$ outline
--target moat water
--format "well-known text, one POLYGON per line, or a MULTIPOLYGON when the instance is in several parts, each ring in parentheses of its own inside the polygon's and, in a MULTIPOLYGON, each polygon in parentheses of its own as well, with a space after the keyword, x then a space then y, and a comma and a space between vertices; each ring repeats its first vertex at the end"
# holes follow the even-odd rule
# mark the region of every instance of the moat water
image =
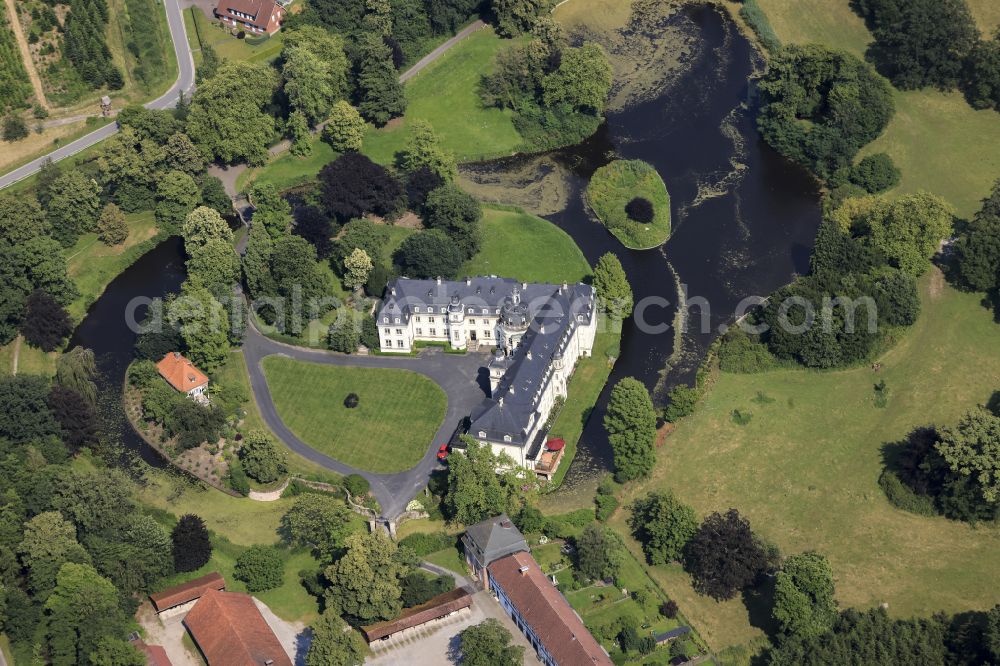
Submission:
MULTIPOLYGON (((804 169, 788 162, 763 143, 755 128, 752 76, 760 58, 724 12, 712 6, 690 5, 664 20, 660 28, 685 36, 684 51, 675 73, 660 80, 642 96, 607 113, 607 122, 585 143, 539 156, 521 156, 464 167, 463 180, 502 180, 506 177, 524 190, 538 183, 523 174, 558 174, 558 194, 535 209, 572 236, 591 264, 608 251, 619 257, 633 287, 636 303, 653 296, 667 301, 645 310, 646 323, 661 326, 658 332, 641 331, 630 319, 624 325, 620 352, 609 381, 586 424, 576 457, 564 482, 567 491, 590 482, 611 467, 611 454, 602 423, 610 388, 621 378, 632 375, 645 383, 661 403, 670 387, 690 381, 706 350, 746 296, 765 296, 806 270, 820 214, 818 186, 804 169), (582 196, 592 173, 612 159, 642 159, 656 166, 671 195, 673 234, 660 249, 627 251, 589 212, 582 196), (684 331, 675 331, 678 283, 683 284, 689 299, 704 299, 711 308, 690 307, 684 331)), ((174 237, 157 246, 114 280, 90 309, 69 343, 94 349, 102 376, 102 395, 111 430, 120 432, 123 444, 153 465, 163 462, 125 423, 121 410, 121 387, 136 337, 122 315, 134 297, 156 298, 178 290, 185 274, 181 240, 174 237)), ((650 35, 622 31, 617 37, 624 43, 637 43, 650 35)))

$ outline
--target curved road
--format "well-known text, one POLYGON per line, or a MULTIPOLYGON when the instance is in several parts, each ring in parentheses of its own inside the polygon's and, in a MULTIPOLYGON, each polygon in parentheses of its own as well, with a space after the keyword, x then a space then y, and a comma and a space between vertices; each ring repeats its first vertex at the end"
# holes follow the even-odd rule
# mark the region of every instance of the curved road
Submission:
MULTIPOLYGON (((427 483, 429 476, 438 466, 436 455, 439 445, 448 441, 461 422, 487 395, 479 383, 480 370, 485 368, 485 356, 473 352, 464 355, 427 352, 418 357, 368 356, 348 355, 287 345, 265 337, 250 324, 245 332, 243 350, 249 372, 251 388, 263 419, 270 429, 295 452, 309 460, 343 475, 357 473, 368 480, 380 505, 383 519, 392 520, 404 512, 407 504, 427 483), (263 372, 261 361, 270 355, 283 355, 297 360, 330 365, 410 370, 428 377, 446 392, 448 405, 445 418, 420 462, 409 470, 392 474, 378 474, 357 469, 316 451, 290 431, 278 415, 263 372)), ((402 430, 407 424, 400 424, 402 430)))
MULTIPOLYGON (((155 109, 165 109, 175 106, 182 91, 187 95, 194 89, 195 79, 195 68, 192 54, 190 50, 179 0, 163 0, 179 72, 178 78, 170 89, 160 97, 146 104, 146 108, 155 109)), ((111 123, 24 165, 0 177, 0 190, 36 173, 47 159, 56 162, 71 156, 115 134, 118 130, 117 123, 111 123)))

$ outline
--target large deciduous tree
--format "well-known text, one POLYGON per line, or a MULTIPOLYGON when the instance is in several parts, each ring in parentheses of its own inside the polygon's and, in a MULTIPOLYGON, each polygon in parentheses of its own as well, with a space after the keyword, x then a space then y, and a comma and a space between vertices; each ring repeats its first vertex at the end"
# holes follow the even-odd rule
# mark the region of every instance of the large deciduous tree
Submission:
POLYGON ((559 67, 543 80, 543 99, 546 105, 555 106, 564 105, 579 111, 584 111, 593 115, 599 115, 603 113, 607 96, 611 87, 612 79, 611 67, 601 46, 595 43, 588 43, 578 48, 564 49, 559 67))
POLYGON ((632 515, 629 520, 629 525, 635 538, 641 543, 648 562, 654 565, 660 565, 681 560, 685 546, 698 529, 698 521, 693 509, 676 498, 670 490, 663 492, 652 492, 641 498, 637 498, 631 506, 632 515))
POLYGON ((200 201, 200 191, 193 178, 189 175, 180 171, 168 171, 157 181, 155 214, 158 225, 165 230, 174 231, 178 230, 188 215, 193 211, 200 201))
POLYGON ((788 557, 775 579, 774 603, 772 614, 784 635, 817 636, 829 631, 837 617, 832 570, 826 557, 814 552, 808 552, 788 557))
POLYGON ((97 226, 97 231, 99 239, 106 245, 110 246, 117 245, 124 242, 127 238, 128 234, 128 228, 125 216, 122 210, 115 203, 108 203, 103 207, 97 226))
POLYGON ((76 346, 59 357, 56 364, 56 381, 61 386, 74 390, 94 405, 97 401, 97 388, 94 380, 97 375, 97 370, 95 356, 93 351, 83 347, 76 346))
POLYGON ((982 206, 967 227, 960 232, 955 247, 955 259, 960 279, 967 287, 979 291, 989 291, 1000 286, 1000 179, 994 185, 990 195, 982 201, 982 206))
POLYGON ((371 161, 368 157, 355 152, 348 152, 322 168, 319 175, 321 201, 329 213, 343 222, 371 213, 385 217, 399 210, 402 204, 403 189, 398 180, 385 168, 371 161))
POLYGON ((261 483, 270 483, 277 480, 287 469, 285 456, 273 439, 264 430, 251 430, 244 438, 239 451, 241 464, 247 475, 261 483))
POLYGON ((297 498, 292 508, 282 517, 280 531, 284 539, 291 545, 311 547, 321 560, 331 561, 343 547, 346 537, 352 533, 351 519, 352 513, 343 502, 332 497, 311 493, 307 493, 297 498))
POLYGON ((74 389, 58 385, 52 387, 48 400, 49 407, 55 419, 59 422, 63 441, 71 450, 75 451, 84 446, 88 446, 97 442, 99 426, 95 405, 74 389))
POLYGON ((28 343, 47 352, 51 352, 59 348, 72 332, 72 322, 67 311, 50 295, 41 289, 37 289, 27 298, 24 319, 21 326, 21 330, 28 343))
POLYGON ((101 639, 108 636, 117 636, 125 631, 126 621, 118 605, 119 592, 111 582, 97 573, 90 565, 69 562, 60 568, 55 589, 45 603, 45 636, 49 657, 53 666, 71 666, 88 663, 89 655, 96 650, 101 639))
POLYGON ((500 471, 507 465, 512 465, 512 461, 499 458, 488 445, 483 445, 471 438, 465 438, 466 448, 465 454, 450 457, 447 480, 448 490, 445 499, 445 505, 451 517, 461 523, 472 524, 491 516, 514 510, 518 493, 517 479, 512 473, 500 471))
POLYGON ((380 36, 375 34, 367 34, 361 38, 358 66, 357 86, 360 98, 359 111, 364 118, 378 126, 385 125, 390 119, 402 115, 406 107, 406 97, 391 58, 391 51, 380 36))
POLYGON ((206 287, 195 281, 188 280, 182 286, 181 294, 175 299, 167 303, 167 322, 179 330, 186 346, 189 358, 200 368, 206 371, 211 371, 223 364, 228 355, 230 346, 229 339, 230 324, 227 311, 214 297, 206 287))
POLYGON ((275 85, 275 77, 269 66, 236 61, 226 61, 216 75, 199 86, 192 100, 186 131, 207 160, 217 160, 229 164, 244 161, 252 165, 262 164, 267 159, 267 147, 274 135, 274 119, 263 110, 270 101, 275 85))
POLYGON ((282 584, 284 568, 284 562, 281 554, 275 547, 262 545, 253 545, 238 556, 234 568, 234 577, 245 583, 247 590, 253 593, 264 591, 278 587, 282 584))
POLYGON ((323 139, 335 150, 340 152, 359 151, 362 146, 366 131, 366 124, 357 109, 345 100, 340 100, 332 105, 327 123, 323 132, 323 139))
POLYGON ((524 660, 524 647, 512 645, 512 635, 497 619, 491 618, 465 629, 459 635, 459 648, 462 658, 462 664, 469 666, 520 666, 524 660))
POLYGON ((23 374, 0 378, 0 404, 4 405, 0 413, 0 439, 5 439, 15 443, 22 443, 44 439, 58 433, 59 427, 48 406, 49 383, 44 377, 23 374))
POLYGON ((20 559, 27 572, 27 580, 29 589, 36 598, 45 599, 56 585, 56 579, 61 567, 68 562, 79 563, 89 563, 90 557, 76 539, 76 528, 57 511, 50 511, 35 516, 24 525, 24 537, 18 548, 20 559))
POLYGON ((609 528, 593 523, 585 528, 583 532, 575 541, 577 550, 576 556, 577 564, 577 570, 585 579, 596 580, 616 579, 626 556, 624 544, 618 534, 609 528))
POLYGON ((50 199, 46 210, 53 237, 60 241, 65 247, 71 247, 81 233, 94 230, 101 212, 100 187, 94 180, 79 170, 73 170, 65 173, 57 178, 50 188, 50 199))
POLYGON ((730 509, 726 514, 713 513, 706 518, 686 546, 684 556, 685 569, 692 575, 695 591, 721 601, 732 598, 740 590, 750 585, 765 571, 768 564, 767 555, 751 531, 749 522, 734 509, 730 509))
POLYGON ((951 470, 969 478, 979 489, 987 503, 1000 504, 1000 417, 981 407, 967 413, 956 426, 941 429, 941 440, 935 444, 935 449, 949 466, 951 470))
POLYGON ((457 174, 457 165, 454 155, 442 148, 433 127, 427 121, 418 119, 410 123, 410 134, 400 159, 400 167, 407 172, 412 172, 422 167, 426 167, 446 181, 451 181, 457 174))
POLYGON ((367 649, 359 633, 350 627, 334 612, 326 610, 312 627, 312 640, 305 658, 305 666, 360 666, 364 661, 367 649))
POLYGON ((373 267, 373 262, 366 252, 360 248, 355 248, 344 260, 344 274, 343 278, 344 286, 350 289, 355 289, 365 284, 373 267))
POLYGON ((323 60, 311 50, 302 46, 294 46, 283 51, 284 60, 283 73, 285 80, 284 89, 293 110, 302 113, 310 125, 314 126, 327 117, 333 104, 344 91, 338 86, 338 80, 343 81, 343 72, 333 72, 333 64, 323 60))
POLYGON ((393 259, 401 274, 416 278, 431 278, 436 277, 453 278, 462 263, 462 255, 454 242, 444 232, 437 229, 433 229, 407 237, 393 255, 393 259))
POLYGON ((656 413, 648 392, 644 385, 634 378, 626 377, 619 381, 612 390, 604 420, 604 424, 614 455, 616 480, 625 481, 643 477, 649 474, 655 461, 655 456, 653 447, 656 435, 656 413))
POLYGON ((291 220, 291 207, 274 185, 267 183, 253 184, 248 193, 250 201, 254 207, 253 218, 254 226, 261 225, 267 229, 273 238, 279 238, 287 233, 291 220))
POLYGON ((490 7, 498 34, 505 37, 515 37, 530 31, 539 20, 549 9, 551 5, 551 0, 491 0, 490 7))
POLYGON ((481 235, 479 224, 482 217, 482 208, 476 199, 453 184, 448 183, 434 190, 427 196, 424 208, 425 225, 433 229, 439 229, 447 234, 453 242, 464 260, 468 260, 478 252, 481 244, 481 235))
POLYGON ((394 618, 402 608, 400 580, 407 570, 397 559, 397 545, 381 532, 376 531, 368 534, 354 534, 345 539, 346 550, 343 556, 324 571, 330 585, 324 595, 327 611, 349 616, 365 623, 394 618))

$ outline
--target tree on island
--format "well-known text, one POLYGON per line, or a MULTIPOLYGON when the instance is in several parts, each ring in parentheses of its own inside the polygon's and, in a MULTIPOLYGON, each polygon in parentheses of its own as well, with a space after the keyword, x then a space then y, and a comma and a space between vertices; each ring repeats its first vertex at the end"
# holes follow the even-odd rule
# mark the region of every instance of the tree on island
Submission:
POLYGON ((656 436, 656 412, 648 392, 644 385, 635 378, 627 377, 619 381, 612 390, 604 420, 604 425, 614 454, 615 478, 620 482, 631 480, 646 476, 650 473, 655 462, 655 456, 653 447, 656 436))
POLYGON ((524 647, 512 645, 512 637, 509 631, 496 619, 490 618, 477 625, 464 629, 459 635, 458 651, 461 657, 461 663, 465 666, 520 666, 524 660, 524 647))
POLYGON ((613 253, 609 252, 601 256, 594 268, 594 278, 593 282, 599 305, 613 321, 621 321, 631 315, 633 304, 633 293, 625 273, 619 260, 613 253))
POLYGON ((635 197, 626 204, 625 211, 628 217, 634 221, 644 224, 647 224, 653 221, 655 212, 653 204, 648 199, 641 197, 635 197))
POLYGON ((199 516, 192 514, 186 514, 181 517, 171 533, 172 551, 176 572, 188 572, 197 570, 209 562, 212 552, 212 547, 208 531, 203 521, 199 516))

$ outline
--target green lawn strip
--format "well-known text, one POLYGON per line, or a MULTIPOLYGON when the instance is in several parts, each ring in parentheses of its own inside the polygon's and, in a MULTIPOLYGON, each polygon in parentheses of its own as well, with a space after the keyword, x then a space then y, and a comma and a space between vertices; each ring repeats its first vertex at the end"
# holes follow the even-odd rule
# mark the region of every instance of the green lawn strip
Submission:
MULTIPOLYGON (((883 466, 882 446, 901 439, 918 426, 954 424, 964 412, 987 401, 1000 386, 1000 328, 980 303, 981 295, 961 293, 941 283, 940 276, 927 276, 920 282, 924 309, 916 325, 880 359, 881 369, 876 375, 869 367, 827 372, 787 369, 753 375, 721 374, 694 415, 682 421, 660 450, 652 479, 629 489, 623 503, 650 490, 671 489, 702 514, 736 507, 763 537, 779 546, 785 555, 814 549, 831 559, 839 606, 868 608, 887 602, 891 614, 902 617, 988 608, 997 602, 995 590, 981 582, 1000 578, 1000 530, 901 512, 890 505, 876 482, 883 466), (887 410, 873 405, 873 385, 884 379, 891 392, 887 410), (730 416, 734 408, 753 412, 751 423, 737 426, 730 416), (767 404, 752 401, 761 392, 774 401, 767 404)), ((750 625, 749 612, 739 599, 720 604, 694 594, 679 567, 653 567, 653 574, 675 597, 716 650, 761 635, 750 625)), ((610 521, 624 532, 628 511, 618 511, 610 521)))
POLYGON ((158 232, 153 211, 126 215, 130 235, 123 244, 109 247, 99 240, 95 232, 83 234, 74 246, 65 250, 69 275, 77 286, 80 294, 67 308, 74 321, 81 320, 92 303, 101 295, 108 284, 124 270, 163 239, 165 235, 158 232))
POLYGON ((552 486, 558 488, 561 484, 575 456, 579 440, 591 411, 606 383, 612 369, 608 357, 609 352, 616 355, 621 335, 620 331, 600 331, 596 337, 592 356, 579 360, 567 388, 568 397, 565 404, 556 419, 550 431, 550 437, 563 438, 566 442, 566 451, 552 482, 552 486))
POLYGON ((459 275, 499 275, 529 282, 574 283, 582 281, 592 273, 583 254, 569 235, 554 224, 518 209, 493 206, 486 206, 481 224, 482 241, 479 253, 463 265, 459 271, 459 275))
POLYGON ((416 465, 425 453, 445 415, 447 399, 443 391, 429 379, 410 371, 367 368, 340 367, 302 362, 272 355, 264 359, 263 366, 278 413, 287 427, 313 448, 353 467, 379 473, 403 471, 416 465), (348 393, 356 393, 361 400, 353 410, 344 406, 343 402, 348 393))
POLYGON ((617 160, 595 171, 586 190, 587 201, 599 219, 619 241, 629 249, 649 249, 659 246, 669 238, 671 231, 670 198, 662 179, 652 165, 638 160, 617 160), (642 224, 630 219, 626 214, 625 207, 632 199, 638 197, 644 198, 653 204, 654 216, 650 224, 642 224))
MULTIPOLYGON (((233 350, 224 365, 218 369, 212 379, 223 387, 238 386, 248 398, 244 405, 245 415, 241 429, 247 431, 258 429, 271 432, 262 418, 250 387, 248 373, 245 358, 240 350, 233 350)), ((342 478, 339 474, 307 459, 286 448, 286 458, 289 474, 310 480, 335 484, 342 478)), ((276 442, 282 441, 271 433, 276 442)))
POLYGON ((514 154, 521 146, 522 140, 513 125, 511 112, 494 108, 484 108, 479 97, 478 88, 482 75, 491 72, 495 55, 500 51, 524 40, 502 40, 488 27, 464 39, 408 82, 406 86, 408 105, 403 123, 370 131, 362 150, 377 162, 393 163, 395 153, 403 149, 408 133, 408 123, 414 119, 423 119, 431 124, 445 149, 453 152, 460 162, 514 154))
MULTIPOLYGON (((906 194, 923 189, 942 196, 954 206, 960 216, 968 218, 978 209, 980 200, 987 196, 993 183, 1000 177, 1000 155, 995 147, 1000 140, 1000 114, 991 110, 978 111, 971 108, 960 92, 942 92, 928 88, 904 92, 895 91, 896 113, 883 135, 863 149, 858 158, 877 152, 888 152, 902 173, 901 183, 890 194, 906 194)), ((829 47, 847 50, 862 58, 872 38, 862 19, 851 10, 849 0, 758 0, 783 43, 820 43, 829 47)), ((976 0, 972 4, 980 21, 1000 20, 1000 13, 991 0, 976 0)))
POLYGON ((456 547, 454 548, 448 548, 431 553, 422 559, 460 575, 468 576, 468 569, 463 556, 456 547))

